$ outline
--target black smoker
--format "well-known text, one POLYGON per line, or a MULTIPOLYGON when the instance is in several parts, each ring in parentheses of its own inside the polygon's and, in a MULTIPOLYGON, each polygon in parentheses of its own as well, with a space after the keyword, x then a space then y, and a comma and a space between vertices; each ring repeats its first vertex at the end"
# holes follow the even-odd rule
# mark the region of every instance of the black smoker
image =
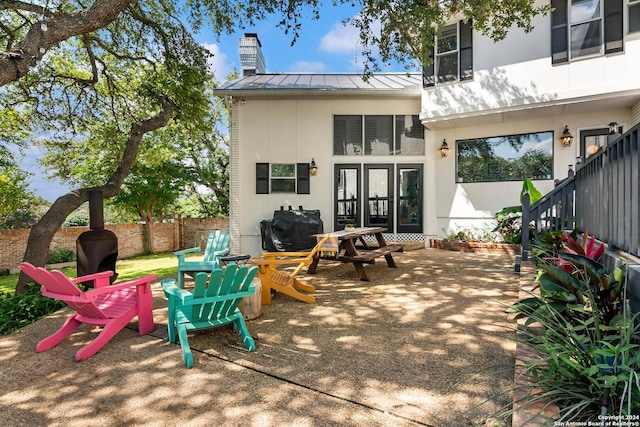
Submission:
POLYGON ((274 211, 273 219, 266 219, 261 221, 262 249, 270 252, 295 251, 305 251, 314 247, 317 243, 316 238, 311 235, 323 233, 323 223, 321 219, 319 210, 305 210, 300 205, 298 210, 293 210, 291 206, 286 211, 282 205, 279 211, 274 211))
MULTIPOLYGON (((92 190, 88 192, 90 230, 80 234, 76 242, 77 264, 77 273, 78 277, 99 272, 111 270, 115 272, 115 266, 118 254, 118 240, 116 236, 113 232, 104 229, 103 191, 92 190)), ((111 278, 111 284, 115 281, 117 274, 114 274, 111 278)), ((85 285, 93 286, 93 282, 87 282, 85 285)))

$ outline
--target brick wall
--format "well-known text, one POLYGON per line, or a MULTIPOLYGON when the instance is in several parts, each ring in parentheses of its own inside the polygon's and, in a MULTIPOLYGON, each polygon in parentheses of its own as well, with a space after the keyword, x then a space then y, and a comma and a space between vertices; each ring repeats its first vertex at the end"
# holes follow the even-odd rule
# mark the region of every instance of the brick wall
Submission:
MULTIPOLYGON (((203 248, 210 230, 219 229, 229 232, 229 218, 209 218, 205 219, 189 218, 181 218, 171 223, 155 223, 154 245, 156 253, 171 252, 176 250, 198 246, 203 248)), ((0 270, 8 269, 12 272, 16 272, 19 265, 23 259, 30 230, 25 228, 20 230, 0 230, 0 270)), ((143 242, 143 224, 107 224, 104 228, 115 233, 118 238, 118 259, 127 258, 144 253, 143 242)), ((89 227, 69 227, 60 229, 54 236, 49 249, 63 248, 75 251, 77 237, 82 233, 89 230, 89 227)))

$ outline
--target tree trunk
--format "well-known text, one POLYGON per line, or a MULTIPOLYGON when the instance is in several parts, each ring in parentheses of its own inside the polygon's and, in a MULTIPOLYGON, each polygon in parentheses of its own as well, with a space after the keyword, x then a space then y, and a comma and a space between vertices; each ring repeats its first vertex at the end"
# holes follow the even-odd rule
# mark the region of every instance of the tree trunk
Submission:
MULTIPOLYGON (((43 217, 31 228, 23 261, 28 262, 36 266, 44 266, 47 260, 50 244, 55 234, 64 222, 68 215, 88 200, 88 191, 93 189, 102 191, 105 198, 113 197, 119 193, 122 183, 128 174, 136 159, 140 143, 145 133, 164 127, 174 115, 174 106, 162 96, 161 100, 162 108, 156 117, 133 123, 131 127, 121 162, 116 171, 104 186, 74 190, 58 198, 43 217)), ((25 293, 27 284, 32 280, 21 272, 16 288, 15 293, 25 293)))
POLYGON ((144 215, 144 232, 143 241, 145 254, 150 254, 155 253, 154 246, 153 241, 154 243, 154 239, 155 229, 154 224, 153 215, 148 213, 144 215))

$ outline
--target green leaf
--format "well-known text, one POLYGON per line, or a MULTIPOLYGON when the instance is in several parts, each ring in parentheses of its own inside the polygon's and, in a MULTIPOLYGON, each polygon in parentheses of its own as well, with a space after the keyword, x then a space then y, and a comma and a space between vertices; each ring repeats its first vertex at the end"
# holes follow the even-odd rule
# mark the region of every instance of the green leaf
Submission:
POLYGON ((523 182, 523 186, 521 191, 520 198, 522 204, 523 196, 527 190, 529 194, 530 204, 534 203, 543 197, 542 193, 534 186, 530 178, 526 178, 523 182))
POLYGON ((582 255, 578 255, 566 253, 560 254, 560 258, 569 261, 577 267, 579 268, 581 267, 586 270, 590 275, 594 275, 598 277, 607 276, 607 270, 605 266, 601 264, 594 260, 582 255))
MULTIPOLYGON (((542 270, 547 274, 553 278, 556 283, 561 284, 568 290, 573 293, 575 293, 582 288, 580 281, 575 277, 566 271, 560 268, 550 265, 546 264, 542 264, 538 267, 542 270)), ((547 280, 551 280, 550 278, 547 280)))

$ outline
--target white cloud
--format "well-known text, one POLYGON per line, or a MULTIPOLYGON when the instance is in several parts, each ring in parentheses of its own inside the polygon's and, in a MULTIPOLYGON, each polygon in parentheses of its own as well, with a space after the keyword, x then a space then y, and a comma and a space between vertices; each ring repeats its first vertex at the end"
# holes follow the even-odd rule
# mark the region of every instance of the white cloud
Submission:
POLYGON ((219 83, 224 82, 229 74, 233 71, 234 64, 231 62, 229 62, 228 56, 222 52, 217 44, 209 44, 203 44, 202 46, 213 54, 213 58, 209 58, 209 67, 210 71, 214 74, 214 80, 219 83))
POLYGON ((325 63, 316 61, 299 61, 294 63, 289 66, 289 72, 294 73, 303 73, 322 72, 326 70, 327 66, 325 63))
POLYGON ((346 26, 341 23, 336 23, 331 30, 322 37, 320 43, 319 50, 323 52, 335 54, 354 54, 358 48, 359 40, 359 34, 357 29, 352 26, 346 26))

